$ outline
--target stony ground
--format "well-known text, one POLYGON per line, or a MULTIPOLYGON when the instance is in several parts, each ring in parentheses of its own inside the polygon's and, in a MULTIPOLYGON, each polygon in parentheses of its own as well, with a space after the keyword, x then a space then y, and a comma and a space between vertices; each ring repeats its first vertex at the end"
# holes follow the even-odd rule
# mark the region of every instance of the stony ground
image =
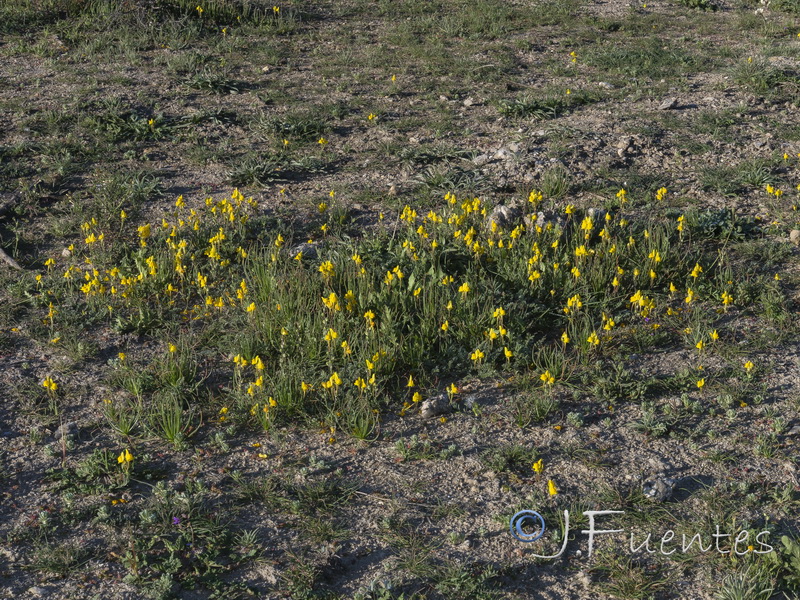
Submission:
MULTIPOLYGON (((796 598, 800 584, 798 437, 800 433, 797 333, 798 185, 800 181, 800 5, 793 2, 529 2, 387 0, 267 4, 170 0, 37 0, 0 5, 0 247, 20 268, 0 261, 0 597, 105 598, 796 598), (653 217, 671 225, 683 214, 708 272, 739 290, 729 308, 710 281, 695 316, 631 321, 601 351, 555 360, 563 315, 548 309, 513 317, 536 332, 513 359, 472 367, 433 346, 421 349, 420 370, 397 367, 373 402, 379 417, 348 430, 322 409, 306 410, 263 428, 227 412, 238 384, 231 366, 242 322, 167 309, 169 292, 151 293, 135 309, 86 300, 61 275, 71 270, 91 280, 87 235, 101 232, 122 244, 106 254, 131 268, 146 223, 172 222, 178 196, 196 212, 236 188, 255 200, 243 238, 266 257, 279 232, 292 231, 292 254, 349 256, 350 244, 395 238, 407 204, 422 214, 446 206, 445 193, 509 207, 509 228, 526 222, 515 208, 540 191, 543 222, 561 223, 568 204, 641 223, 653 217), (133 407, 156 401, 163 387, 182 393, 180 435, 170 436, 133 407), (544 539, 527 545, 511 537, 508 519, 523 508, 540 512, 547 523, 544 539), (625 512, 597 518, 597 528, 624 531, 598 537, 590 556, 585 533, 590 510, 625 512), (704 552, 680 547, 697 533, 707 546, 715 533, 732 535, 704 552), (565 509, 570 521, 566 551, 557 559, 536 558, 560 549, 565 509), (174 366, 172 342, 190 348, 191 365, 174 366), (115 407, 136 415, 131 431, 121 433, 115 407), (720 334, 697 350, 691 328, 720 334), (633 551, 651 533, 651 551, 633 551)), ((682 307, 683 289, 662 308, 682 307)))

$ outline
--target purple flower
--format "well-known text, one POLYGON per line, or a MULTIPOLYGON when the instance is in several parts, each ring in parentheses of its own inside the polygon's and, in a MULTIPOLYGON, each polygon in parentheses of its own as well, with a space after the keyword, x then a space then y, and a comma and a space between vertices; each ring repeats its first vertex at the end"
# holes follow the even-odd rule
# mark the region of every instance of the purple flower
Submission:
POLYGON ((173 517, 172 520, 172 524, 175 525, 176 525, 180 524, 181 520, 179 517, 173 517))

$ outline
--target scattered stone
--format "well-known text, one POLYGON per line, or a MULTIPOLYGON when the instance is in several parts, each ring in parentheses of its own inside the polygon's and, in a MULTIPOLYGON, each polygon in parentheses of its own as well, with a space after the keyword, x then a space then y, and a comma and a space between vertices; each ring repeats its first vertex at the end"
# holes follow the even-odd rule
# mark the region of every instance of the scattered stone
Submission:
POLYGON ((484 153, 475 157, 472 162, 477 166, 482 166, 489 162, 490 159, 488 155, 484 153))
POLYGON ((616 145, 617 149, 625 150, 630 147, 633 143, 633 137, 629 136, 622 136, 616 145))
POLYGON ((608 82, 603 81, 598 83, 598 86, 603 88, 606 89, 610 90, 614 89, 614 85, 608 82))
POLYGON ((45 597, 50 592, 47 589, 39 586, 35 586, 28 589, 27 592, 31 597, 45 597))
POLYGON ((545 227, 548 222, 563 229, 565 222, 564 218, 558 213, 551 211, 544 212, 540 211, 536 215, 536 220, 534 221, 529 215, 525 215, 523 219, 525 226, 530 230, 534 229, 537 227, 545 227))
POLYGON ((391 196, 397 196, 398 192, 397 187, 395 184, 391 184, 389 187, 388 191, 388 195, 391 196))
POLYGON ((58 440, 65 436, 68 437, 74 437, 78 435, 79 429, 75 422, 69 422, 63 424, 55 431, 54 436, 55 439, 58 440))
POLYGON ((290 250, 290 254, 293 258, 295 256, 300 252, 302 252, 302 258, 315 260, 318 256, 318 248, 319 244, 314 242, 307 242, 298 245, 294 247, 290 250))
POLYGON ((633 137, 629 136, 623 136, 616 145, 617 151, 617 155, 621 157, 627 152, 631 151, 634 141, 633 137))
POLYGON ((493 156, 493 160, 503 160, 508 161, 516 158, 516 154, 507 148, 502 148, 497 150, 493 156))
POLYGON ((486 218, 485 225, 487 229, 491 228, 492 221, 500 227, 504 229, 508 229, 512 227, 514 222, 521 216, 520 211, 514 207, 512 207, 505 205, 497 205, 486 218))
POLYGON ((474 406, 478 404, 478 395, 474 394, 470 394, 465 397, 462 402, 463 408, 466 410, 472 410, 474 406))
POLYGON ((446 393, 442 393, 442 394, 424 401, 420 407, 420 415, 424 418, 432 418, 449 412, 449 399, 446 393))
POLYGON ((796 229, 793 229, 790 233, 790 241, 796 245, 800 245, 800 230, 796 229))
POLYGON ((642 487, 643 495, 655 502, 664 502, 672 497, 677 480, 665 477, 657 477, 652 479, 645 481, 642 487))
POLYGON ((592 582, 591 577, 586 570, 582 570, 579 574, 579 580, 587 589, 592 587, 592 582))
POLYGON ((795 436, 800 435, 800 424, 796 425, 795 425, 790 429, 789 430, 786 435, 789 436, 795 436))
POLYGON ((658 109, 661 110, 667 110, 676 108, 678 104, 678 99, 673 97, 665 99, 659 106, 658 109))
POLYGON ((607 212, 605 209, 592 207, 587 210, 587 215, 596 223, 605 219, 607 212))
POLYGON ((469 107, 473 106, 476 103, 473 97, 468 97, 462 103, 464 107, 469 107))
POLYGON ((70 248, 64 248, 61 253, 61 256, 65 258, 68 258, 72 256, 72 252, 68 249, 70 248))

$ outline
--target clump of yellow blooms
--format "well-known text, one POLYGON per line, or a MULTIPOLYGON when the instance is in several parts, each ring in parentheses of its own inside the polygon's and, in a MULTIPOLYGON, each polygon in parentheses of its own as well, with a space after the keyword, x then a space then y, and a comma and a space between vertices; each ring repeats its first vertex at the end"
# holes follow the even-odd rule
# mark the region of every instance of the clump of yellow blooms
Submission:
MULTIPOLYGON (((732 309, 734 288, 731 282, 714 289, 717 267, 684 251, 693 221, 684 214, 644 228, 628 222, 622 212, 585 212, 568 202, 548 213, 543 194, 535 189, 517 200, 527 214, 511 226, 491 219, 487 199, 446 194, 442 207, 403 207, 397 215, 396 232, 380 246, 338 241, 328 205, 339 202, 333 191, 314 213, 330 227, 319 257, 290 248, 292 235, 273 232, 259 246, 247 225, 259 204, 235 189, 227 198, 208 198, 195 208, 181 196, 151 223, 132 223, 124 211, 111 228, 91 218, 81 226, 81 242, 61 271, 51 258, 37 283, 44 288, 52 270, 87 303, 123 320, 147 302, 162 302, 187 322, 218 319, 253 342, 233 349, 233 392, 244 398, 218 419, 250 414, 265 428, 295 400, 339 402, 348 394, 365 402, 377 402, 382 392, 397 392, 400 367, 415 371, 419 384, 409 375, 407 386, 427 386, 425 372, 409 359, 428 352, 452 355, 464 366, 510 368, 514 357, 544 323, 552 323, 550 343, 563 355, 601 356, 631 332, 656 330, 663 315, 678 332, 700 305, 713 302, 720 311, 732 309), (126 238, 130 256, 117 264, 104 264, 106 252, 119 235, 126 238), (405 343, 418 348, 413 352, 397 351, 405 343)), ((719 334, 691 341, 699 352, 711 352, 719 334)), ((53 304, 43 321, 53 330, 48 339, 56 338, 57 311, 53 304)), ((626 189, 618 190, 615 205, 621 211, 633 202, 626 189)), ((540 366, 536 369, 545 389, 556 383, 552 372, 540 366)), ((668 191, 662 187, 655 192, 656 201, 664 201, 668 191)), ((49 377, 41 385, 54 392, 58 385, 49 377)), ((419 402, 422 393, 415 389, 411 402, 419 402)), ((315 222, 310 236, 320 236, 315 222)), ((183 348, 169 360, 180 360, 183 348)))

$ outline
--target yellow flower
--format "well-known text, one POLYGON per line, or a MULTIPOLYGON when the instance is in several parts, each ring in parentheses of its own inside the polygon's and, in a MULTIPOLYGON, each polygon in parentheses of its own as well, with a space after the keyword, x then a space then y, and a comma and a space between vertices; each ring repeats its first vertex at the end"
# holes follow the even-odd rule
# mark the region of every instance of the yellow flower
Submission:
POLYGON ((703 270, 699 263, 696 263, 691 273, 690 272, 690 276, 696 279, 703 270))
POLYGON ((465 296, 470 290, 470 288, 467 282, 465 282, 459 287, 458 292, 463 294, 465 296))
POLYGON ((570 342, 570 339, 566 331, 564 331, 561 336, 561 339, 562 343, 566 345, 567 344, 570 342))
POLYGON ((338 335, 336 331, 331 328, 329 328, 324 338, 325 342, 330 342, 338 337, 338 335))
POLYGON ((715 341, 719 339, 719 335, 716 329, 711 332, 710 337, 713 341, 715 341))
POLYGON ((473 361, 477 363, 478 362, 485 357, 485 355, 480 349, 476 349, 470 356, 473 361))
POLYGON ((441 325, 441 329, 446 332, 449 328, 449 322, 447 320, 441 325))
POLYGON ((125 449, 117 458, 118 463, 124 466, 128 465, 132 462, 134 458, 128 449, 125 449))
POLYGON ((409 375, 409 377, 406 387, 410 387, 408 388, 414 387, 413 375, 409 375))
POLYGON ((700 351, 702 351, 704 347, 704 342, 701 340, 696 343, 696 348, 700 351))
POLYGON ((548 480, 548 493, 550 496, 554 496, 558 494, 558 491, 555 484, 552 480, 548 480))
POLYGON ((705 378, 700 378, 702 379, 698 380, 696 384, 699 389, 702 389, 705 384, 705 378))
POLYGON ((534 472, 538 474, 539 473, 543 470, 543 461, 544 460, 540 459, 539 460, 534 463, 533 463, 532 467, 534 472))
POLYGON ((334 273, 334 264, 330 261, 325 261, 320 265, 319 270, 322 275, 327 278, 331 277, 334 273))
POLYGON ((500 307, 496 309, 495 309, 493 314, 494 318, 499 318, 505 315, 506 314, 505 310, 501 307, 500 307))
POLYGON ((146 241, 151 235, 151 228, 150 224, 145 224, 147 225, 140 226, 137 230, 140 238, 140 242, 142 246, 146 246, 146 241))
POLYGON ((126 353, 122 352, 118 352, 118 357, 120 361, 124 361, 126 358, 126 353))
POLYGON ((42 385, 44 387, 50 391, 55 391, 59 388, 58 387, 57 383, 49 376, 43 380, 42 385))
POLYGON ((733 297, 726 291, 724 292, 723 292, 721 296, 723 303, 724 307, 730 305, 733 301, 733 297))
POLYGON ((412 401, 415 403, 417 403, 421 401, 422 400, 422 396, 419 392, 415 392, 413 396, 412 397, 412 401))
POLYGON ((590 336, 587 338, 587 342, 591 344, 596 346, 599 345, 600 341, 596 333, 597 332, 592 332, 590 336))
POLYGON ((513 353, 508 347, 504 347, 504 354, 506 359, 509 360, 510 360, 511 357, 513 357, 513 353))
POLYGON ((542 380, 544 385, 550 385, 554 384, 555 380, 554 376, 548 371, 550 370, 547 370, 539 376, 540 380, 542 380))
POLYGON ((751 372, 754 367, 754 365, 749 359, 743 366, 745 370, 746 370, 748 374, 751 372))
POLYGON ((327 298, 323 296, 322 300, 325 306, 330 310, 335 311, 339 311, 341 310, 338 298, 335 292, 331 292, 327 298))
POLYGON ((168 350, 170 353, 174 353, 177 351, 177 347, 175 344, 171 343, 169 343, 168 346, 168 350))

